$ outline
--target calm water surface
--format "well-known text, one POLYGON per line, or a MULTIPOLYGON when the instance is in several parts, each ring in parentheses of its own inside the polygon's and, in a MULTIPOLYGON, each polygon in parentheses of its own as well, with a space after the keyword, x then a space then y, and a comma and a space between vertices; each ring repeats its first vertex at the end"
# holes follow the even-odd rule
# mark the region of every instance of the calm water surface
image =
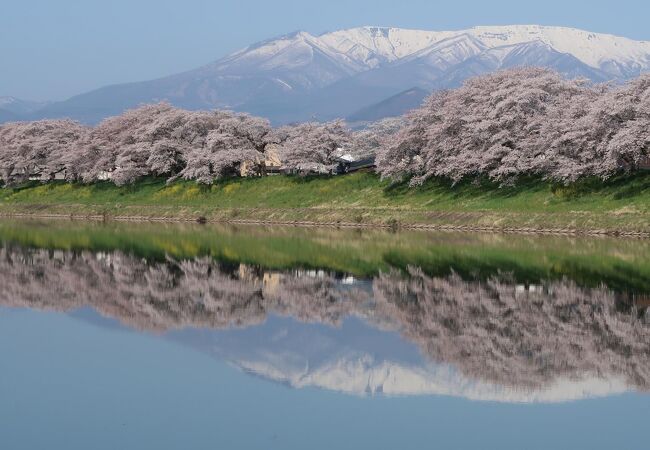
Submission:
POLYGON ((529 236, 279 228, 111 224, 87 224, 76 222, 0 221, 0 449, 333 449, 493 448, 498 449, 646 449, 649 443, 650 395, 650 241, 529 236))

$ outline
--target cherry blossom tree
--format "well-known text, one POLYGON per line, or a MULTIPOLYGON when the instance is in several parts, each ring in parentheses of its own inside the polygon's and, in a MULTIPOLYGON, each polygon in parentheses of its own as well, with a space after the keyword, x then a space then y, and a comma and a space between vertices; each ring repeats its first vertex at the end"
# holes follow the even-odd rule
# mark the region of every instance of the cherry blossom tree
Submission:
POLYGON ((621 171, 630 172, 638 169, 643 160, 650 154, 650 75, 645 75, 619 88, 613 88, 602 86, 570 102, 566 101, 553 111, 546 122, 541 127, 541 133, 544 138, 543 154, 545 163, 543 169, 550 177, 561 180, 572 181, 585 176, 595 176, 606 178, 621 171))
MULTIPOLYGON (((146 105, 105 120, 93 130, 86 154, 81 158, 87 167, 85 180, 94 181, 102 171, 113 172, 113 181, 117 184, 131 183, 141 176, 150 175, 158 175, 173 176, 185 166, 184 155, 195 145, 203 145, 200 131, 188 129, 188 123, 203 125, 205 121, 197 120, 193 116, 206 113, 195 113, 178 109, 164 103, 152 105, 146 105)), ((214 123, 205 130, 214 127, 214 123)))
POLYGON ((419 184, 430 177, 446 177, 456 181, 468 176, 486 175, 493 179, 503 181, 525 174, 536 173, 538 166, 536 162, 547 138, 541 132, 547 117, 566 104, 591 96, 592 88, 577 80, 565 80, 559 74, 543 69, 527 68, 510 70, 475 78, 468 81, 459 89, 435 93, 425 101, 424 105, 409 115, 407 126, 394 136, 393 142, 381 151, 378 158, 379 171, 386 177, 399 178, 406 176, 411 178, 411 184, 419 184))
POLYGON ((38 177, 44 181, 52 180, 56 174, 64 174, 69 179, 74 179, 76 175, 76 168, 74 162, 74 155, 83 145, 88 133, 88 129, 76 122, 68 120, 44 120, 32 122, 18 122, 5 124, 0 127, 0 159, 1 177, 7 185, 26 180, 31 177, 38 177))
POLYGON ((204 146, 193 148, 187 155, 187 165, 180 174, 187 179, 194 179, 202 183, 211 184, 216 178, 239 174, 243 164, 248 164, 255 167, 254 171, 259 172, 264 161, 264 152, 267 142, 265 138, 270 130, 270 124, 265 120, 244 114, 226 113, 221 112, 216 128, 208 132, 204 146))
POLYGON ((271 127, 266 120, 226 111, 204 112, 185 111, 163 103, 154 105, 146 105, 126 112, 119 116, 107 119, 92 130, 89 142, 80 158, 79 165, 84 168, 84 180, 89 182, 97 179, 102 172, 110 172, 114 183, 119 185, 131 183, 140 177, 149 175, 166 176, 171 180, 181 177, 209 184, 217 177, 234 174, 242 161, 258 161, 265 145, 264 138, 271 127))
POLYGON ((325 123, 317 123, 311 122, 285 127, 275 135, 280 136, 281 140, 279 149, 281 158, 288 169, 304 172, 330 172, 337 163, 337 149, 349 146, 352 142, 352 136, 344 121, 339 120, 325 123))
POLYGON ((486 176, 503 183, 508 183, 523 175, 532 174, 563 182, 571 182, 586 176, 608 177, 616 173, 636 170, 648 155, 650 120, 650 75, 645 75, 621 87, 593 85, 581 80, 567 80, 547 69, 524 68, 505 71, 472 79, 459 89, 434 93, 421 107, 410 114, 405 127, 391 137, 390 142, 379 150, 377 161, 378 169, 382 176, 398 180, 408 178, 413 186, 433 177, 444 177, 456 181, 466 177, 486 176))
POLYGON ((405 117, 395 117, 383 119, 372 123, 366 127, 353 133, 351 148, 351 152, 357 156, 362 157, 376 154, 380 150, 390 144, 393 137, 399 131, 406 125, 406 121, 405 117))

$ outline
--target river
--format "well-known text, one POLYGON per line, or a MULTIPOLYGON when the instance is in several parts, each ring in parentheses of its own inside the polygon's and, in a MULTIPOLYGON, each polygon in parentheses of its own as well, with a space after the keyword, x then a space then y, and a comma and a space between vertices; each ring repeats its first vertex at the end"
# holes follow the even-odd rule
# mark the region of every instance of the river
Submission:
POLYGON ((2 220, 0 226, 0 447, 10 449, 130 449, 153 448, 296 449, 495 448, 504 449, 647 448, 650 395, 650 241, 629 239, 310 228, 114 223, 86 223, 78 221, 2 220))

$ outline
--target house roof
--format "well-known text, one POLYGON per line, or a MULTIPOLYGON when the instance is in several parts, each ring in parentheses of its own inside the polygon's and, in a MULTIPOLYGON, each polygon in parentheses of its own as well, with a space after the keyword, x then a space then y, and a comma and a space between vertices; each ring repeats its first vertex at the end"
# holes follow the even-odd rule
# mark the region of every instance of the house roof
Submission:
POLYGON ((349 153, 347 153, 338 157, 337 159, 341 161, 348 162, 352 162, 356 161, 356 158, 349 153))

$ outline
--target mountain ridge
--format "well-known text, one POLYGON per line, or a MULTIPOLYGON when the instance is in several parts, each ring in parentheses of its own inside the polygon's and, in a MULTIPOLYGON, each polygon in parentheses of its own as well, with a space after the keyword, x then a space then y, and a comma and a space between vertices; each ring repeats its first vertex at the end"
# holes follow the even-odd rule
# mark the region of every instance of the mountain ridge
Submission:
POLYGON ((91 123, 139 104, 165 100, 177 106, 189 109, 231 109, 264 116, 276 123, 344 117, 411 88, 430 90, 456 87, 469 77, 515 66, 537 65, 556 70, 568 77, 585 77, 595 82, 628 80, 650 69, 650 42, 570 28, 533 25, 483 26, 454 31, 432 31, 385 27, 359 27, 313 35, 305 31, 298 31, 258 42, 199 68, 149 81, 108 86, 75 96, 67 100, 50 104, 39 110, 25 115, 26 119, 67 117, 91 123))

